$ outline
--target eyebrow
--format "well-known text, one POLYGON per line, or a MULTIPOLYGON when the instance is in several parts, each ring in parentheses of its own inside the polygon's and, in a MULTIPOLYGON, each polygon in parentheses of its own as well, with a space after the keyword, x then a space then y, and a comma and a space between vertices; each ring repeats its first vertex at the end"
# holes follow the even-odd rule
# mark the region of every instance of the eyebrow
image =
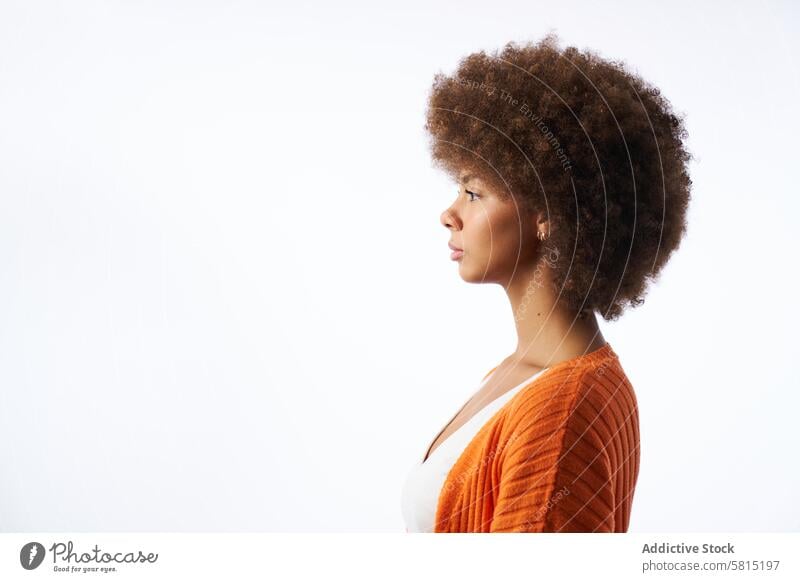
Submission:
POLYGON ((461 184, 465 184, 469 182, 471 180, 477 177, 473 174, 465 174, 459 179, 459 183, 461 184))

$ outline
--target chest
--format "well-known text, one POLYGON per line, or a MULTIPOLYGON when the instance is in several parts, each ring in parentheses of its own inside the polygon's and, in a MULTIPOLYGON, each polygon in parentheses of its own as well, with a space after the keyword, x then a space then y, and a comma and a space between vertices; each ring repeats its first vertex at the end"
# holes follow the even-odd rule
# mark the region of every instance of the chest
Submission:
POLYGON ((521 366, 509 367, 501 365, 495 368, 484 381, 477 392, 469 399, 444 427, 433 441, 426 454, 426 459, 450 436, 457 431, 488 405, 500 398, 507 396, 509 392, 518 390, 526 385, 545 370, 521 366))

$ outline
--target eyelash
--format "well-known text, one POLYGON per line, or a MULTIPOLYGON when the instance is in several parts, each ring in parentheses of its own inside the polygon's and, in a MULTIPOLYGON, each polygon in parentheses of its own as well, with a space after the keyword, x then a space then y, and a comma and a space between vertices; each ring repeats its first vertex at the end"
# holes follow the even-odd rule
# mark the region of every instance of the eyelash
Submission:
POLYGON ((467 194, 475 197, 474 199, 470 199, 470 202, 475 201, 475 199, 479 198, 479 196, 475 193, 468 190, 465 190, 466 195, 467 194))

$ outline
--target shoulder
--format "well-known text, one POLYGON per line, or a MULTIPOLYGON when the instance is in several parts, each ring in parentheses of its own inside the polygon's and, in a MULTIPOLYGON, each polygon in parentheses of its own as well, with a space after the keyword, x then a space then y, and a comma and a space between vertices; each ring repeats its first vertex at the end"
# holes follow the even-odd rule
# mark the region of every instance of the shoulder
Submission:
POLYGON ((634 390, 616 355, 587 363, 579 362, 563 366, 557 366, 540 377, 538 381, 525 388, 509 402, 505 424, 510 440, 538 441, 548 437, 551 441, 554 434, 565 431, 584 435, 590 430, 601 441, 607 440, 625 423, 638 422, 638 413, 634 390))
POLYGON ((511 401, 503 425, 498 468, 499 484, 498 503, 492 524, 493 531, 626 531, 628 507, 638 471, 638 415, 632 386, 615 356, 557 366, 521 392, 511 401))

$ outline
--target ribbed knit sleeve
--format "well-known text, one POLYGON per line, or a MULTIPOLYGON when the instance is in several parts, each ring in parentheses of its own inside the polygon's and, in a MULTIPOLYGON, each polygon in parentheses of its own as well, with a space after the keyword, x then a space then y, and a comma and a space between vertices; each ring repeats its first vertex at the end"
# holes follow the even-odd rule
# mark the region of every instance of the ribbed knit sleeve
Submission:
POLYGON ((509 414, 510 436, 500 454, 497 496, 489 530, 493 532, 610 532, 627 530, 631 500, 638 472, 639 454, 638 414, 635 396, 627 377, 612 366, 601 366, 577 371, 567 370, 546 390, 529 392, 509 414))

